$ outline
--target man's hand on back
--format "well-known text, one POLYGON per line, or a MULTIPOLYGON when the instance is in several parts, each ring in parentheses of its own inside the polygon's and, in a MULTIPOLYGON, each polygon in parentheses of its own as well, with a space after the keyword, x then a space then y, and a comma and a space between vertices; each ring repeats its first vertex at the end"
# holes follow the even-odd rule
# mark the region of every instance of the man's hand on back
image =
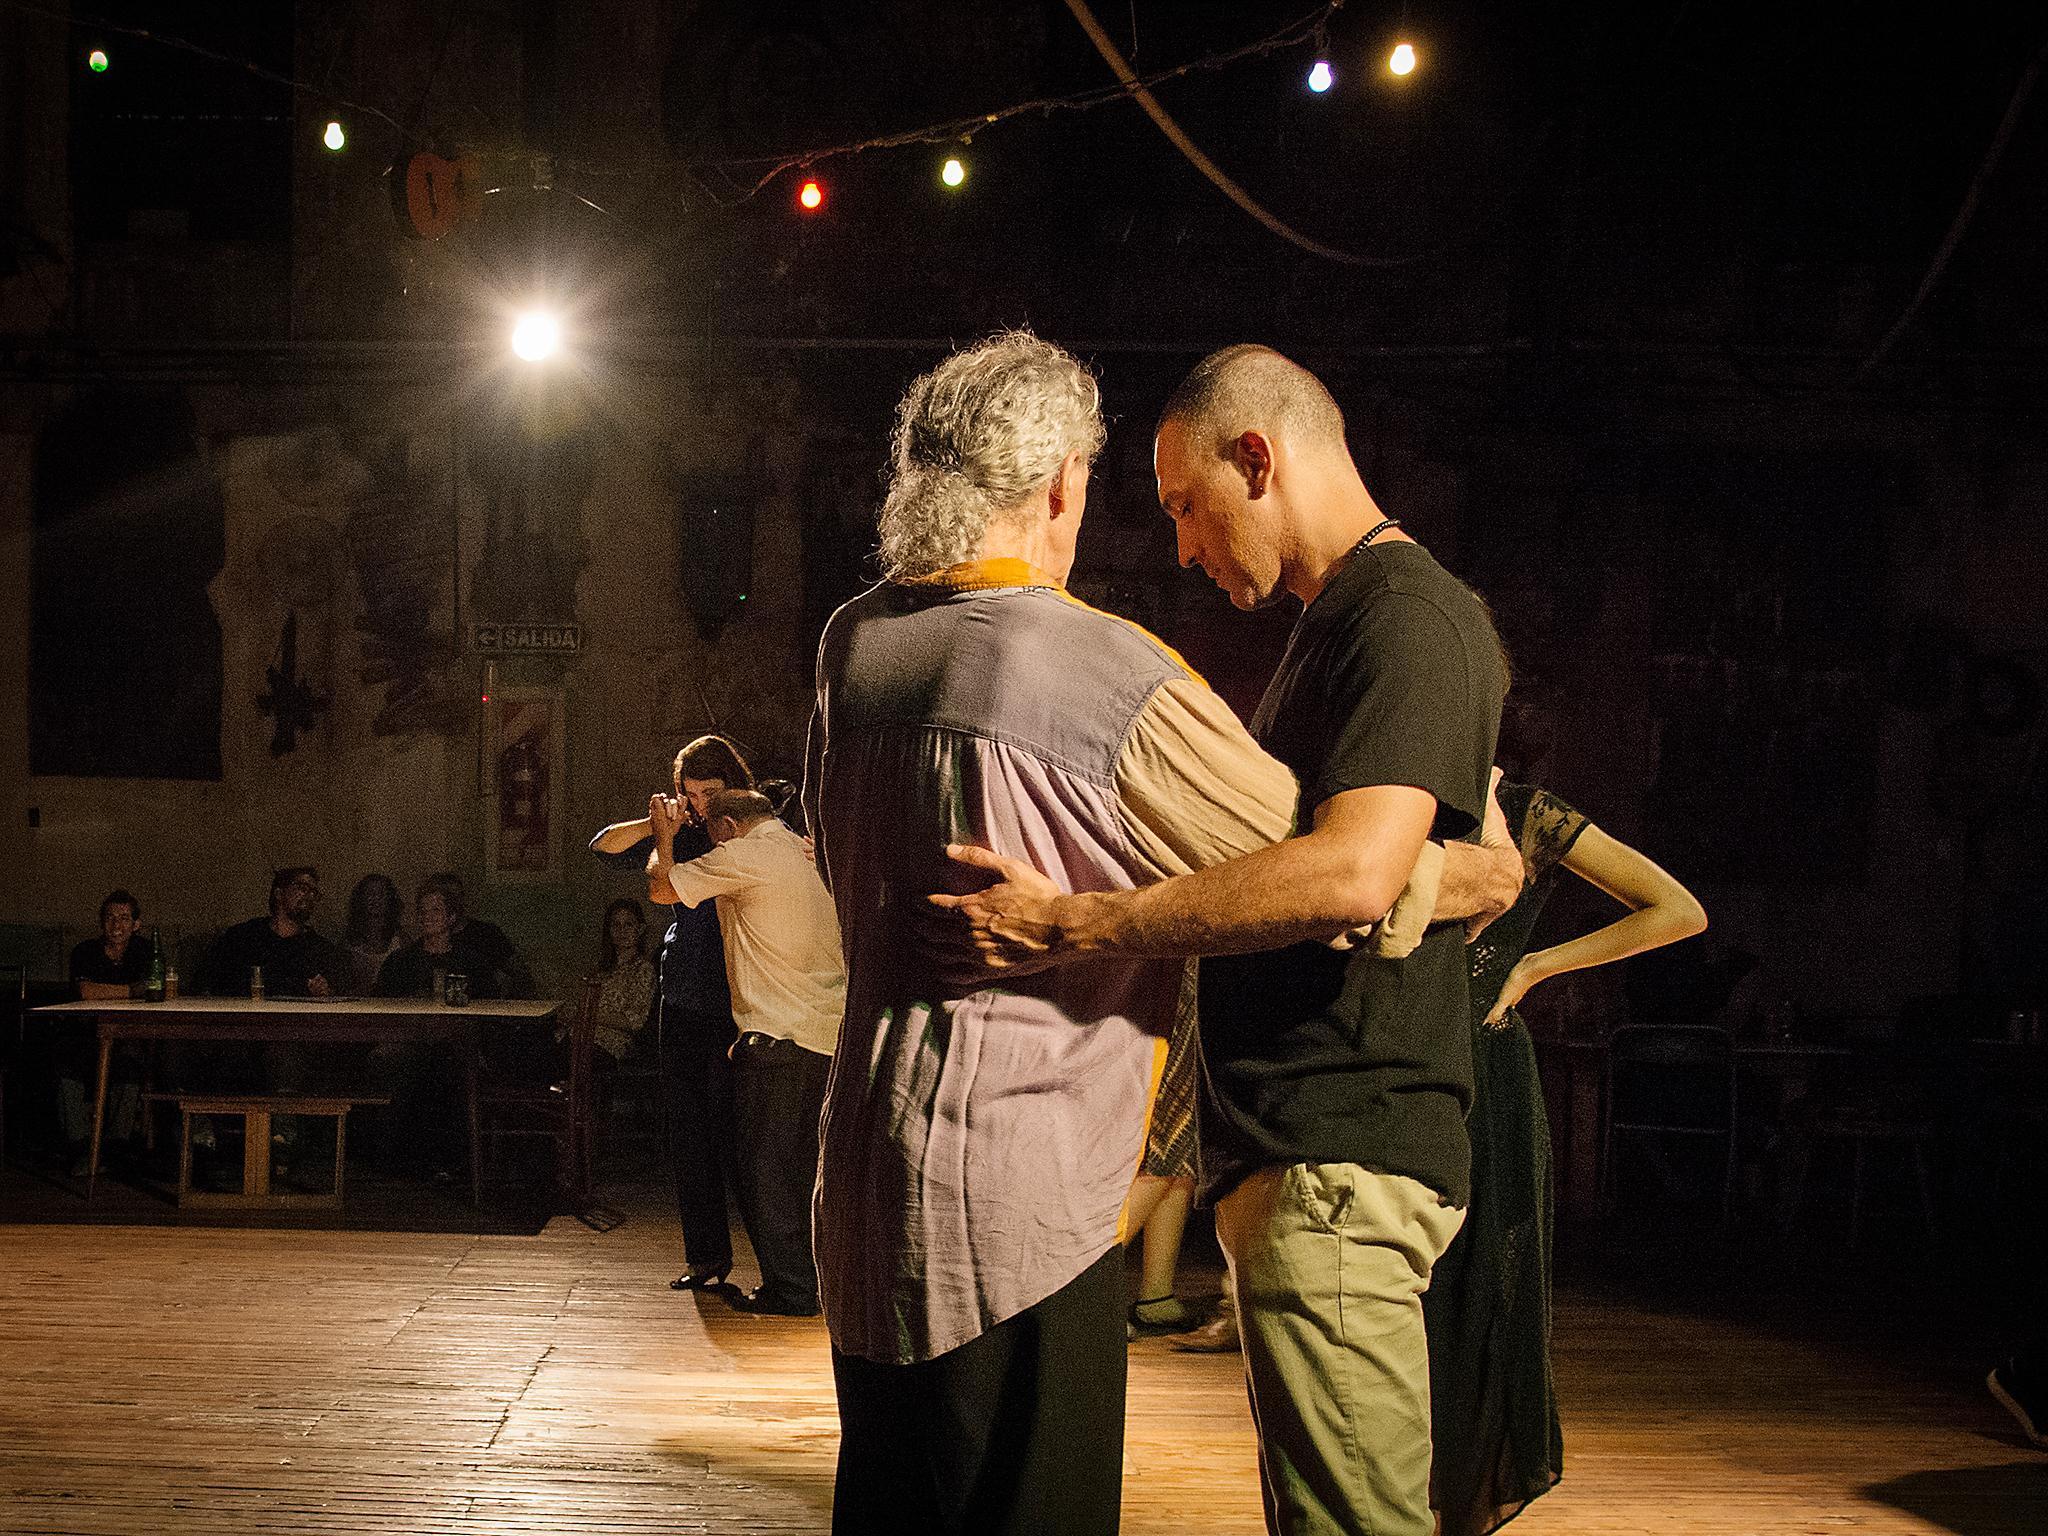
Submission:
POLYGON ((1030 865, 975 845, 948 845, 948 857, 961 864, 996 874, 998 880, 983 890, 964 895, 934 894, 926 898, 933 906, 954 913, 962 921, 931 925, 926 931, 943 958, 940 967, 946 972, 1022 974, 1045 969, 1058 962, 1060 928, 1056 908, 1063 895, 1058 886, 1030 865))

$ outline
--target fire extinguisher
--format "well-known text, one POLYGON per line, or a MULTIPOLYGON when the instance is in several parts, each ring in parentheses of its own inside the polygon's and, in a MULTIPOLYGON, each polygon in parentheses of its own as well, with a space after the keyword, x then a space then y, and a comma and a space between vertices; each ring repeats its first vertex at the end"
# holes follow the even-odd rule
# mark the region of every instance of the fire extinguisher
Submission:
POLYGON ((521 738, 505 748, 499 762, 500 830, 504 865, 545 865, 547 766, 529 740, 521 738))

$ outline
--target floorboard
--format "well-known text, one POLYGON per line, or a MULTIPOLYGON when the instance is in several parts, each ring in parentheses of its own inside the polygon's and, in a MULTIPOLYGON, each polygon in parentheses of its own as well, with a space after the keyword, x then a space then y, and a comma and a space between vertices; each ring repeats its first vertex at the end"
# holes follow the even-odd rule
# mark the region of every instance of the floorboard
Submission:
MULTIPOLYGON (((535 1236, 52 1224, 0 1226, 0 1533, 447 1533, 825 1532, 837 1432, 823 1328, 816 1323, 740 1317, 718 1300, 669 1291, 678 1243, 652 1194, 609 1233, 558 1218, 535 1236)), ((1745 1322, 1657 1312, 1565 1294, 1558 1301, 1558 1375, 1567 1406, 1568 1479, 1513 1526, 1515 1536, 1630 1536, 1635 1533, 2035 1536, 2048 1531, 2048 1455, 2027 1448, 1981 1390, 1981 1366, 1745 1322)), ((1124 1530, 1161 1536, 1260 1529, 1251 1433, 1235 1359, 1182 1355, 1151 1339, 1133 1348, 1124 1530)))

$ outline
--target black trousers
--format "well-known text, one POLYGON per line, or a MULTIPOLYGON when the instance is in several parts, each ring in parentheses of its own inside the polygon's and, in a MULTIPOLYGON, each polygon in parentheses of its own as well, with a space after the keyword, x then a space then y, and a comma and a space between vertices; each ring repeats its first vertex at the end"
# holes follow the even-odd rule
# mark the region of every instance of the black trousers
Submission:
POLYGON ((742 1213, 761 1269, 763 1290, 774 1301, 808 1309, 817 1306, 818 1288, 812 1249, 811 1201, 819 1163, 819 1124, 832 1059, 779 1038, 749 1032, 742 1035, 734 1054, 734 1087, 741 1153, 737 1181, 742 1213))
POLYGON ((884 1364, 833 1352, 842 1437, 833 1512, 833 1536, 903 1533, 919 1536, 1113 1536, 1119 1527, 1127 1361, 1122 1250, 1116 1247, 1059 1292, 966 1344, 932 1360, 908 1365, 884 1364))
POLYGON ((671 1015, 662 1019, 661 1055, 664 1083, 665 1135, 673 1173, 686 1265, 693 1271, 715 1271, 730 1268, 732 1258, 727 1182, 734 1161, 732 1068, 724 1053, 732 1038, 731 1020, 671 1015))

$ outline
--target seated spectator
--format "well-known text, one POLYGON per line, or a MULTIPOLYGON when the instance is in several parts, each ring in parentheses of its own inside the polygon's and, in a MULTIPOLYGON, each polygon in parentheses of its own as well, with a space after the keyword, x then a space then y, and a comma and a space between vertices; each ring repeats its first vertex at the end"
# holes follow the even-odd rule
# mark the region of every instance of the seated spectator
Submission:
POLYGON ((211 947, 203 971, 204 990, 215 996, 249 996, 253 971, 261 969, 265 995, 285 998, 334 996, 346 986, 351 972, 348 954, 309 926, 320 896, 318 871, 308 865, 280 869, 273 875, 267 916, 251 918, 224 931, 211 947))
POLYGON ((614 899, 605 910, 601 948, 600 983, 594 1044, 612 1063, 624 1060, 650 1019, 655 982, 655 966, 646 952, 646 923, 642 903, 628 896, 614 899))
POLYGON ((350 994, 358 996, 373 994, 384 961, 404 944, 401 922, 404 903, 392 878, 378 872, 363 876, 351 890, 346 940, 350 961, 350 994))
MULTIPOLYGON (((68 975, 80 1000, 120 1000, 139 995, 148 973, 152 944, 139 936, 140 902, 125 889, 115 889, 104 898, 99 909, 100 937, 83 941, 71 951, 68 975)), ((86 1173, 84 1150, 92 1127, 87 1085, 97 1074, 97 1046, 89 1033, 80 1030, 57 1043, 58 1126, 75 1175, 86 1173)), ((108 1131, 115 1140, 129 1139, 139 1126, 141 1058, 133 1045, 122 1045, 113 1058, 109 1090, 108 1131)))
POLYGON ((468 915, 464 887, 459 875, 444 872, 434 876, 448 895, 456 938, 470 953, 481 957, 498 978, 496 997, 525 998, 534 996, 535 986, 530 971, 502 928, 487 920, 468 915))
POLYGON ((124 889, 115 889, 104 898, 99 909, 100 937, 83 941, 70 953, 69 976, 81 1000, 120 999, 138 995, 148 973, 151 945, 147 940, 138 940, 140 911, 138 899, 124 889))
POLYGON ((483 920, 466 918, 462 883, 452 874, 436 873, 422 882, 416 894, 416 917, 420 937, 394 951, 382 966, 375 990, 381 996, 431 997, 436 993, 434 973, 465 975, 470 996, 477 999, 529 996, 533 988, 531 974, 501 928, 483 920))

